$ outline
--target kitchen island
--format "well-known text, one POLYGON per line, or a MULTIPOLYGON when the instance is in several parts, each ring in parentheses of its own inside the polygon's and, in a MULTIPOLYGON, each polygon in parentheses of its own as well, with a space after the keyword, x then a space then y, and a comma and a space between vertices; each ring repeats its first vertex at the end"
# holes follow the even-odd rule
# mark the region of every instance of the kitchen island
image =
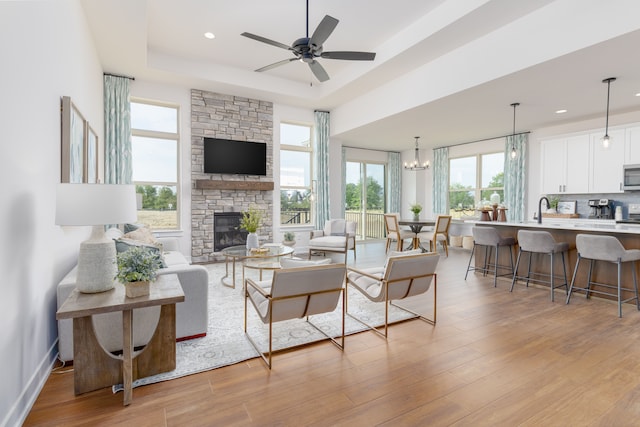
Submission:
MULTIPOLYGON (((575 243, 576 234, 591 234, 610 235, 618 238, 626 249, 640 249, 640 225, 630 224, 617 224, 612 220, 566 219, 543 218, 541 224, 536 221, 517 222, 471 221, 465 221, 474 226, 494 226, 501 236, 517 238, 518 231, 522 229, 549 231, 556 241, 569 243, 569 255, 566 261, 568 282, 572 279, 577 258, 575 243)), ((615 285, 617 281, 617 269, 615 264, 606 262, 597 262, 593 271, 592 281, 615 285)), ((548 275, 550 257, 544 254, 532 254, 531 265, 531 272, 548 275)), ((576 286, 582 286, 587 282, 588 262, 581 262, 576 279, 576 286)), ((632 288, 633 284, 630 264, 623 267, 623 287, 632 288)), ((476 267, 482 266, 484 262, 485 251, 476 251, 474 260, 476 267)), ((518 276, 526 276, 528 259, 524 258, 521 262, 518 271, 518 276)), ((499 263, 503 265, 509 265, 508 251, 500 251, 499 263)), ((555 270, 557 274, 562 272, 560 261, 556 261, 555 270)), ((630 293, 624 292, 623 299, 634 296, 630 293)), ((555 290, 566 296, 563 288, 555 290)), ((517 256, 517 248, 514 248, 514 263, 517 256)), ((518 282, 514 291, 523 284, 518 282)), ((510 280, 508 277, 502 277, 503 281, 510 280)), ((579 297, 583 294, 579 293, 572 297, 579 297)), ((539 284, 548 289, 548 285, 539 284)), ((561 283, 556 280, 556 284, 561 283)))

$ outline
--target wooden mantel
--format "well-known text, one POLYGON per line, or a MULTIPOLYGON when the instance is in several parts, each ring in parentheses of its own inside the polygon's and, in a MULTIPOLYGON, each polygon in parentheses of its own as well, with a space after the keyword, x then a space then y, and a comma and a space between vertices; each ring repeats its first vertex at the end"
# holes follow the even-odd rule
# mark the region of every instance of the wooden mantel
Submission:
POLYGON ((236 181, 214 180, 196 180, 195 187, 196 189, 215 190, 243 190, 266 191, 272 191, 274 188, 274 182, 256 181, 236 181))

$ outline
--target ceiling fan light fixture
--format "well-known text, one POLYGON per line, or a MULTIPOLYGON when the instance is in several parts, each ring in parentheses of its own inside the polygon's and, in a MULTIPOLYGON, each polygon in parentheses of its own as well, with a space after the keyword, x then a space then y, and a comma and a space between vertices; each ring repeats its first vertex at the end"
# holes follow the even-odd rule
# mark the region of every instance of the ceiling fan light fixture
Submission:
POLYGON ((416 171, 422 170, 429 169, 430 165, 430 161, 420 162, 419 152, 418 139, 421 137, 417 136, 413 138, 415 138, 414 161, 412 162, 405 162, 403 167, 407 170, 416 171))
POLYGON ((611 82, 615 81, 617 79, 614 77, 603 79, 602 83, 607 83, 607 96, 606 117, 606 121, 605 134, 601 140, 602 146, 604 149, 608 149, 611 144, 611 138, 608 134, 609 109, 610 93, 610 86, 611 82))

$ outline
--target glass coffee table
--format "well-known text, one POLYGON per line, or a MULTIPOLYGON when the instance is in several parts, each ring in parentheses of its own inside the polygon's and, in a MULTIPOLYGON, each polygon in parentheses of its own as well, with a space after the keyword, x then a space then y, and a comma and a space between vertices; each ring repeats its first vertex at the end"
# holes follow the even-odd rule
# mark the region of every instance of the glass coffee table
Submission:
POLYGON ((247 267, 260 269, 261 274, 263 269, 276 269, 280 268, 278 259, 284 256, 293 255, 293 247, 276 244, 266 244, 256 250, 248 250, 245 245, 228 247, 221 250, 221 254, 225 256, 225 267, 226 275, 221 279, 221 283, 225 286, 235 288, 236 265, 236 261, 248 260, 247 267), (229 262, 231 259, 232 267, 231 277, 229 277, 229 262))

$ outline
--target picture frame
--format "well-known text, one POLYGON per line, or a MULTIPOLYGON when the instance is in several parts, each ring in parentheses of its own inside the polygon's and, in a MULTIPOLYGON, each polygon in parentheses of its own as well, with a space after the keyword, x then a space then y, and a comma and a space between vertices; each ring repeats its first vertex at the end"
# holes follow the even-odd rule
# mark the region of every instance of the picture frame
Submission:
POLYGON ((97 134, 68 96, 62 96, 61 101, 61 183, 100 183, 99 170, 99 139, 97 134))
POLYGON ((559 201, 557 207, 557 212, 560 214, 575 214, 576 212, 577 205, 577 201, 559 201))
POLYGON ((91 126, 90 127, 87 121, 86 126, 86 143, 85 148, 84 175, 83 182, 90 183, 99 183, 98 172, 98 136, 91 126))
POLYGON ((80 183, 84 182, 85 145, 85 133, 86 121, 83 116, 73 103, 70 98, 66 96, 62 98, 62 138, 61 161, 61 182, 66 183, 80 183))

